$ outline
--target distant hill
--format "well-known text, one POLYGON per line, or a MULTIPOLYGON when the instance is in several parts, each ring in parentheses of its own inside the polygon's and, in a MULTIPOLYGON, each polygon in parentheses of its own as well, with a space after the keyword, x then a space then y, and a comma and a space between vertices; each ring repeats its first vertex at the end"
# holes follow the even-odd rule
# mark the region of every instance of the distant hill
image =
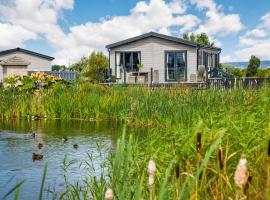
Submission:
MULTIPOLYGON (((231 65, 237 68, 247 68, 248 64, 248 62, 227 62, 229 63, 224 63, 227 64, 231 65)), ((261 61, 261 65, 260 68, 270 68, 270 61, 261 61)))

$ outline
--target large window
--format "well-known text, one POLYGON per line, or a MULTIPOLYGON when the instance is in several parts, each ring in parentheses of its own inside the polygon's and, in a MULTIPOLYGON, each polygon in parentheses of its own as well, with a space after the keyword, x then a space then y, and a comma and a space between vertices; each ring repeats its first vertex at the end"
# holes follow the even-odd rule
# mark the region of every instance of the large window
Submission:
POLYGON ((186 79, 186 52, 182 51, 176 51, 174 52, 166 52, 165 55, 165 62, 166 76, 166 80, 169 81, 185 81, 186 79))
POLYGON ((137 64, 141 64, 141 53, 139 52, 116 52, 116 78, 121 78, 121 69, 124 69, 124 67, 127 72, 137 72, 138 70, 137 64))

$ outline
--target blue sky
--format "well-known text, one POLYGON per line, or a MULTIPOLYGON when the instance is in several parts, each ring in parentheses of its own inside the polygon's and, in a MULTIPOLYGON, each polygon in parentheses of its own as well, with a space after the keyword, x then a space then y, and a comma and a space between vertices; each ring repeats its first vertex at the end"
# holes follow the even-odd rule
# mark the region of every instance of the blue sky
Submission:
POLYGON ((83 56, 87 56, 93 51, 105 51, 106 44, 151 31, 155 31, 165 34, 181 37, 184 32, 195 33, 206 32, 214 42, 223 49, 222 54, 222 61, 226 62, 233 61, 246 61, 253 54, 257 55, 263 60, 270 60, 270 4, 269 0, 259 0, 254 3, 254 0, 147 0, 143 1, 127 0, 27 0, 0 0, 0 37, 1 41, 0 48, 2 50, 19 46, 31 50, 50 55, 55 57, 55 63, 64 64, 68 65, 75 62, 83 56))

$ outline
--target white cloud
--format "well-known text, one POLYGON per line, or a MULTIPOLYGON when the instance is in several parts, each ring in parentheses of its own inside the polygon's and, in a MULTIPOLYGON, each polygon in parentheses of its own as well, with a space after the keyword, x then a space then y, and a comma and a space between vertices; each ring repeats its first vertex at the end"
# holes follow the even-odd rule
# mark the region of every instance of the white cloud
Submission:
POLYGON ((155 31, 161 33, 170 35, 172 33, 171 28, 175 27, 179 30, 178 35, 185 31, 189 31, 196 27, 200 21, 196 16, 189 14, 184 14, 186 7, 179 1, 172 1, 168 3, 162 0, 152 0, 147 3, 144 1, 138 2, 134 8, 130 10, 130 14, 126 16, 115 16, 110 18, 102 19, 98 22, 89 22, 76 26, 70 27, 70 31, 66 36, 66 41, 64 44, 68 43, 69 46, 58 45, 59 51, 56 55, 58 59, 57 62, 63 62, 69 54, 69 59, 73 62, 83 56, 88 56, 90 52, 89 49, 98 50, 104 50, 106 44, 108 44, 144 33, 151 31, 155 31), (85 48, 85 52, 81 50, 85 48), (62 55, 60 52, 65 52, 62 55))
POLYGON ((262 22, 262 26, 266 28, 270 29, 270 12, 266 14, 261 18, 262 22))
POLYGON ((239 15, 235 14, 226 14, 222 12, 221 6, 216 4, 213 0, 189 0, 194 5, 205 15, 206 19, 202 18, 200 19, 195 15, 187 13, 188 4, 186 0, 158 0, 140 1, 131 9, 129 14, 124 16, 115 16, 103 18, 96 22, 91 21, 67 28, 69 29, 65 33, 59 24, 59 20, 63 18, 63 11, 68 10, 72 10, 74 6, 74 0, 10 0, 8 4, 0 3, 0 41, 1 39, 0 49, 11 48, 18 45, 23 46, 24 42, 28 40, 33 40, 44 37, 55 50, 55 62, 62 64, 68 64, 76 61, 83 56, 87 56, 94 50, 105 50, 105 45, 127 38, 151 31, 155 31, 164 34, 180 36, 186 32, 205 32, 209 34, 211 39, 215 41, 217 45, 221 45, 220 41, 216 39, 216 36, 225 36, 229 34, 237 32, 243 28, 239 15), (19 36, 15 36, 16 32, 20 32, 19 36))
POLYGON ((270 46, 270 28, 269 30, 270 22, 270 13, 268 13, 261 17, 260 22, 254 29, 248 30, 247 30, 245 34, 239 37, 239 45, 238 50, 236 50, 232 58, 233 60, 237 60, 246 61, 249 59, 251 55, 255 55, 256 56, 263 60, 270 60, 270 50, 269 52, 270 46))
POLYGON ((203 10, 203 9, 207 9, 213 11, 217 11, 217 7, 216 3, 212 0, 190 0, 191 3, 196 5, 197 8, 203 10))
POLYGON ((246 61, 251 57, 249 56, 254 55, 256 56, 263 60, 270 60, 270 51, 269 53, 270 45, 270 40, 268 39, 264 39, 266 40, 260 40, 253 44, 249 46, 238 50, 235 54, 236 54, 234 59, 237 60, 241 60, 246 61))
POLYGON ((179 0, 173 0, 170 4, 169 2, 169 6, 173 13, 177 14, 181 14, 185 13, 185 12, 187 8, 187 7, 184 3, 179 0))
POLYGON ((243 36, 239 37, 239 49, 235 52, 234 57, 235 60, 248 60, 251 55, 255 55, 259 57, 260 59, 265 60, 270 60, 270 53, 269 48, 270 50, 270 28, 269 30, 270 22, 270 13, 268 13, 261 17, 260 21, 261 21, 257 27, 251 30, 248 30, 243 36))
POLYGON ((30 39, 34 39, 36 38, 36 34, 32 32, 27 30, 20 26, 8 24, 9 23, 0 23, 0 48, 3 49, 15 47, 24 46, 23 43, 25 41, 30 39))
MULTIPOLYGON (((45 35, 46 38, 53 43, 59 43, 65 36, 61 29, 57 23, 59 17, 62 9, 73 9, 73 0, 16 0, 7 5, 0 5, 0 21, 4 24, 9 25, 9 29, 5 31, 11 31, 18 28, 17 33, 27 33, 28 37, 22 37, 14 38, 10 44, 17 43, 21 43, 27 40, 32 39, 37 39, 37 36, 45 35)), ((0 40, 2 41, 7 38, 3 38, 3 34, 0 34, 0 40)))
POLYGON ((190 0, 192 4, 193 4, 199 9, 203 10, 207 10, 206 13, 206 18, 207 18, 199 27, 197 31, 198 33, 203 32, 204 32, 211 36, 226 36, 233 33, 236 33, 243 29, 243 24, 241 23, 240 16, 237 14, 226 14, 220 10, 222 6, 218 6, 213 0, 190 0))
POLYGON ((252 30, 247 32, 245 35, 247 37, 265 37, 266 35, 266 34, 265 30, 260 29, 256 28, 252 30))

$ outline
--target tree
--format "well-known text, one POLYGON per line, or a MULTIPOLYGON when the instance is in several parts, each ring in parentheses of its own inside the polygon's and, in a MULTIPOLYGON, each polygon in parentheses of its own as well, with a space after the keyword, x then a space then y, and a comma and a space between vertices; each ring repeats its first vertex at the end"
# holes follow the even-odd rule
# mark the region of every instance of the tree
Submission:
POLYGON ((245 72, 244 71, 243 69, 237 68, 231 65, 227 64, 221 63, 219 67, 222 69, 226 70, 227 73, 233 76, 238 78, 240 77, 244 77, 245 72))
POLYGON ((86 68, 87 64, 87 59, 86 57, 82 57, 79 62, 72 64, 70 68, 71 71, 74 71, 78 73, 81 73, 84 68, 86 68))
POLYGON ((246 76, 249 77, 256 76, 258 70, 260 66, 260 59, 257 57, 253 55, 252 55, 249 61, 249 64, 248 64, 246 76))
POLYGON ((97 80, 98 70, 99 68, 100 76, 100 80, 102 81, 104 78, 105 69, 108 69, 109 63, 107 56, 102 52, 97 52, 97 53, 94 51, 86 61, 86 65, 85 66, 82 70, 82 74, 89 80, 93 82, 94 82, 97 80))
POLYGON ((67 69, 65 65, 53 65, 52 67, 52 71, 63 71, 67 69))
POLYGON ((188 33, 184 33, 186 34, 183 34, 183 38, 187 40, 188 40, 199 43, 200 44, 209 46, 214 47, 215 43, 214 45, 214 42, 211 42, 207 34, 205 33, 198 34, 196 35, 193 33, 192 33, 189 35, 188 33))

